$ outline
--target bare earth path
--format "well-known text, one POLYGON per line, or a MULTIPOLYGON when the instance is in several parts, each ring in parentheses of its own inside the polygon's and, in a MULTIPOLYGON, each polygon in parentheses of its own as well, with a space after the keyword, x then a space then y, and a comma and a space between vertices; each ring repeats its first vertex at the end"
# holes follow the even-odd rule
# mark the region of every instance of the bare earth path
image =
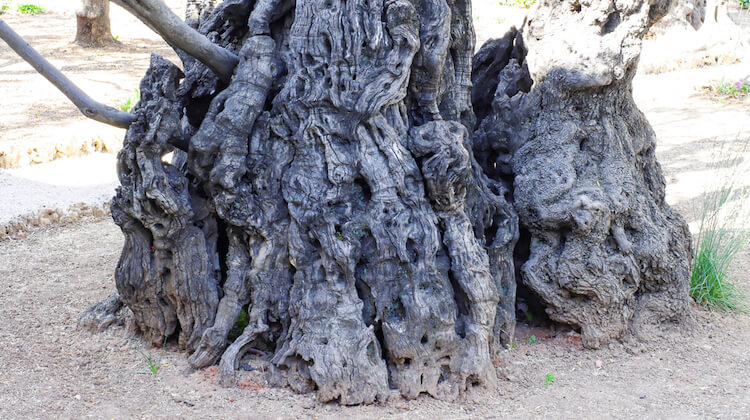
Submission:
MULTIPOLYGON (((597 351, 583 350, 574 334, 521 330, 518 334, 519 344, 496 361, 500 382, 494 391, 476 391, 466 400, 452 404, 423 397, 410 402, 397 397, 384 406, 350 407, 318 403, 312 395, 297 395, 286 389, 266 388, 261 371, 243 372, 238 389, 217 387, 215 368, 199 372, 188 370, 185 355, 166 349, 157 375, 149 373, 142 351, 148 351, 140 340, 131 338, 123 326, 95 335, 75 330, 75 321, 83 308, 113 292, 112 274, 122 241, 119 231, 109 220, 33 232, 26 240, 0 242, 0 319, 4 320, 0 332, 0 418, 224 418, 511 418, 599 418, 603 417, 694 418, 744 418, 750 413, 750 331, 747 317, 735 318, 694 309, 695 325, 692 333, 670 334, 647 344, 618 344, 597 351), (554 374, 555 381, 546 388, 545 374, 554 374), (538 339, 533 345, 529 342, 530 333, 538 339)), ((747 292, 750 254, 744 252, 735 270, 747 292)), ((153 356, 159 358, 159 350, 153 349, 153 356)))
MULTIPOLYGON (((491 418, 750 418, 750 318, 709 313, 698 307, 693 308, 694 326, 680 335, 672 332, 650 342, 617 344, 595 351, 582 349, 576 334, 523 328, 517 332, 519 344, 496 361, 499 381, 495 390, 475 390, 463 401, 448 404, 423 396, 411 402, 395 397, 382 406, 340 407, 336 404, 319 404, 313 395, 298 395, 288 390, 265 387, 262 371, 242 372, 239 387, 226 389, 216 385, 216 370, 189 371, 184 355, 171 348, 150 350, 161 366, 157 374, 151 374, 143 357, 149 350, 122 325, 96 335, 78 331, 74 325, 81 311, 115 291, 112 277, 123 240, 118 228, 109 220, 32 230, 24 240, 0 241, 0 419, 51 418, 249 418, 392 418, 396 419, 491 418), (555 381, 545 387, 545 375, 554 375, 555 381)), ((718 144, 750 138, 748 104, 720 104, 700 97, 693 88, 713 78, 750 72, 745 65, 637 77, 634 92, 639 104, 653 124, 660 140, 658 151, 668 182, 668 200, 690 220, 696 219, 695 207, 701 193, 715 183, 706 153, 718 144)), ((739 287, 750 295, 750 250, 742 252, 733 271, 739 287)), ((9 125, 22 125, 3 116, 0 137, 5 136, 9 125)), ((9 200, 9 190, 0 179, 0 200, 9 200)), ((4 51, 0 49, 0 77, 9 77, 3 66, 4 51)), ((492 22, 496 18, 482 13, 482 19, 492 22)), ((58 23, 70 26, 70 19, 58 23)))

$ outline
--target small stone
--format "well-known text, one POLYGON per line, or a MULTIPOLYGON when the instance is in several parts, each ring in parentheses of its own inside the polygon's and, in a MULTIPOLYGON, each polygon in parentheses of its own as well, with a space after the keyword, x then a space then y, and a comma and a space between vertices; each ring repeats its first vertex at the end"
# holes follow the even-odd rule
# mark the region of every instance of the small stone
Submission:
POLYGON ((77 400, 81 400, 81 395, 79 394, 77 394, 73 397, 77 400))
POLYGON ((242 363, 241 361, 241 368, 246 371, 252 371, 256 369, 244 360, 242 363))
POLYGON ((595 366, 597 369, 601 369, 603 365, 603 362, 600 360, 596 360, 595 362, 595 366))

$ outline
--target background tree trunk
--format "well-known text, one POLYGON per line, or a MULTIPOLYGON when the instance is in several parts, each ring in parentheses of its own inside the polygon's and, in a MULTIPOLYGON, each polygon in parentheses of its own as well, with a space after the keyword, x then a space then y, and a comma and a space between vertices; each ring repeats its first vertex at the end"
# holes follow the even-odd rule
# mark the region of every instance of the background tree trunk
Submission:
POLYGON ((109 0, 81 0, 81 7, 76 11, 77 23, 77 32, 75 42, 80 45, 86 47, 100 47, 113 44, 115 41, 111 33, 110 24, 110 4, 109 0))
POLYGON ((630 98, 630 86, 644 31, 667 11, 664 2, 598 0, 590 4, 542 1, 524 29, 530 35, 529 51, 516 31, 482 49, 472 65, 474 38, 469 0, 227 0, 213 8, 213 1, 196 1, 190 25, 240 58, 231 81, 225 84, 203 64, 183 53, 184 71, 156 56, 141 84, 141 97, 119 158, 120 187, 112 204, 113 217, 127 237, 115 277, 121 300, 132 310, 137 326, 156 344, 169 337, 190 353, 189 363, 197 368, 220 362, 221 381, 228 384, 249 345, 269 352, 270 381, 348 405, 386 398, 391 388, 412 399, 422 392, 451 400, 474 385, 491 385, 496 378, 491 359, 512 340, 515 323, 516 278, 555 320, 582 329, 585 344, 594 347, 632 332, 648 322, 677 319, 686 307, 690 241, 684 221, 664 203, 664 181, 653 154, 654 134, 630 98), (227 335, 243 309, 250 323, 233 343, 227 335), (572 48, 580 39, 577 28, 584 29, 587 49, 572 48), (188 143, 187 153, 171 146, 188 143))

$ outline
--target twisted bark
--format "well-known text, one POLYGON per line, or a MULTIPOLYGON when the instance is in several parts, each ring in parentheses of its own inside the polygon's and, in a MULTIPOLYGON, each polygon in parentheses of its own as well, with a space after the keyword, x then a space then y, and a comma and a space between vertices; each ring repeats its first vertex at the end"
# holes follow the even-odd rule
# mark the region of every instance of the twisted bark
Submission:
POLYGON ((666 2, 619 2, 600 0, 585 6, 542 0, 524 28, 525 45, 518 41, 484 45, 474 69, 482 83, 497 81, 493 102, 486 108, 475 139, 475 152, 483 157, 482 164, 492 175, 512 183, 514 205, 525 234, 521 272, 522 282, 545 304, 547 315, 554 321, 580 327, 584 345, 594 348, 629 334, 642 335, 645 326, 656 322, 679 321, 689 316, 688 281, 692 256, 690 235, 685 220, 665 203, 665 181, 655 155, 655 135, 644 115, 636 108, 631 91, 642 39, 651 24, 666 13, 666 2))
POLYGON ((135 312, 138 325, 155 343, 175 333, 196 368, 221 361, 223 383, 231 383, 234 369, 249 344, 272 350, 273 381, 301 391, 316 389, 321 399, 353 404, 386 398, 390 385, 412 398, 423 392, 451 400, 473 384, 494 382, 491 355, 512 337, 514 289, 512 251, 517 234, 514 212, 506 200, 504 186, 485 177, 471 154, 470 63, 474 40, 468 3, 428 1, 416 8, 410 1, 377 2, 299 2, 294 10, 282 2, 229 0, 201 19, 197 29, 241 58, 229 85, 222 89, 199 63, 187 67, 184 81, 177 69, 156 57, 141 87, 142 97, 120 157, 121 187, 113 203, 113 215, 127 237, 116 279, 123 301, 135 312), (190 133, 189 152, 170 165, 160 160, 180 133, 190 133), (226 337, 242 308, 247 310, 250 325, 231 346, 226 337), (216 16, 232 16, 232 22, 250 21, 251 25, 228 25, 216 16), (371 16, 384 16, 380 25, 371 16))
POLYGON ((521 285, 540 299, 553 319, 580 328, 586 345, 593 347, 642 329, 648 322, 680 319, 687 306, 686 282, 690 256, 686 224, 664 203, 664 181, 653 153, 654 134, 631 100, 630 87, 643 33, 666 11, 667 2, 597 0, 592 3, 542 1, 523 30, 487 44, 472 61, 474 42, 469 0, 258 0, 195 1, 188 20, 196 31, 239 59, 230 77, 219 78, 202 62, 184 55, 184 73, 156 56, 141 86, 142 98, 119 157, 120 186, 111 211, 127 238, 115 277, 122 301, 133 311, 137 326, 156 343, 173 336, 190 354, 189 362, 195 369, 219 362, 222 384, 232 384, 235 369, 250 346, 269 352, 270 381, 303 392, 315 390, 320 399, 355 404, 383 400, 393 388, 409 399, 424 393, 451 400, 475 385, 492 385, 496 376, 490 360, 513 339, 517 267, 521 285), (227 335, 243 309, 250 323, 233 343, 227 335), (168 152, 175 152, 172 162, 162 161, 168 152))

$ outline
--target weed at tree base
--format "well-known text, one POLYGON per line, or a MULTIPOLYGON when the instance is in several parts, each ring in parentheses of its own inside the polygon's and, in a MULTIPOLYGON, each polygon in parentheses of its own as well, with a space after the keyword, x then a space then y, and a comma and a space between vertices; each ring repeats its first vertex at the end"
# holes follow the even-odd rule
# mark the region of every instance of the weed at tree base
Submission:
MULTIPOLYGON (((735 258, 750 240, 750 230, 746 227, 747 213, 745 208, 748 190, 738 188, 739 176, 745 173, 734 163, 727 174, 721 174, 724 181, 717 190, 706 193, 701 211, 701 218, 695 248, 690 287, 690 296, 698 303, 703 305, 710 310, 717 310, 732 312, 748 313, 746 297, 731 281, 728 271, 735 258)), ((719 156, 714 162, 726 161, 741 162, 741 154, 747 150, 747 142, 740 152, 720 151, 719 156)))
POLYGON ((510 343, 508 345, 508 350, 512 350, 515 349, 518 344, 518 341, 514 339, 512 339, 510 343))
POLYGON ((117 107, 123 111, 127 112, 131 112, 135 107, 140 100, 140 92, 137 88, 124 102, 117 104, 117 107))
POLYGON ((157 359, 152 353, 150 347, 147 353, 140 349, 137 350, 143 358, 146 364, 148 369, 152 374, 156 375, 162 366, 162 360, 167 339, 165 336, 157 359))
POLYGON ((745 297, 730 280, 725 270, 728 263, 727 259, 735 258, 726 250, 714 249, 718 246, 711 243, 711 239, 707 239, 700 244, 695 258, 691 280, 690 294, 695 301, 711 310, 720 310, 728 312, 736 312, 747 313, 748 309, 745 303, 745 297))

